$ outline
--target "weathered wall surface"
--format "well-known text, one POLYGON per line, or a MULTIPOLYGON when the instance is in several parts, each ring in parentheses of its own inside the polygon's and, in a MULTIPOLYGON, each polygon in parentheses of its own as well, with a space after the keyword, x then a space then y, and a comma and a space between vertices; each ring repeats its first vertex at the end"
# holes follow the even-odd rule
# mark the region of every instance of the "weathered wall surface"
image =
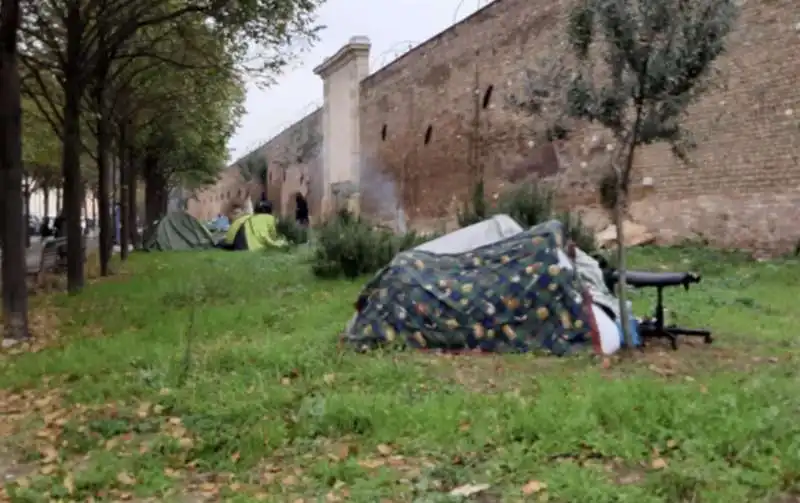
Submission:
MULTIPOLYGON (((571 207, 593 204, 597 171, 581 163, 592 156, 589 137, 556 147, 561 161, 553 166, 553 153, 531 145, 515 114, 504 104, 508 95, 517 91, 524 69, 553 49, 564 30, 564 1, 498 0, 459 24, 428 41, 361 83, 362 211, 387 213, 386 185, 392 182, 407 213, 417 221, 448 217, 465 200, 478 170, 483 169, 491 191, 502 186, 509 170, 529 170, 548 174, 559 168, 569 189, 571 207)), ((800 62, 800 12, 796 0, 746 1, 737 31, 731 37, 727 54, 719 64, 722 88, 706 95, 692 110, 687 123, 700 142, 690 167, 675 161, 664 146, 649 147, 637 153, 632 212, 636 219, 656 230, 666 240, 700 235, 718 245, 786 251, 800 238, 800 62)))
POLYGON ((256 150, 237 161, 223 172, 218 183, 199 193, 196 200, 189 200, 188 212, 199 219, 210 219, 225 211, 232 202, 237 203, 242 202, 247 196, 256 202, 265 189, 259 181, 248 182, 240 175, 238 166, 257 160, 266 161, 268 169, 266 192, 276 211, 282 214, 292 214, 294 210, 294 194, 299 192, 308 198, 310 212, 314 215, 319 214, 322 191, 319 183, 322 178, 320 148, 322 137, 321 110, 318 109, 283 131, 256 150))
POLYGON ((208 221, 225 212, 231 202, 243 200, 249 189, 248 185, 240 175, 237 167, 232 166, 222 172, 216 185, 199 192, 194 197, 189 199, 187 205, 187 211, 193 216, 203 221, 208 221))

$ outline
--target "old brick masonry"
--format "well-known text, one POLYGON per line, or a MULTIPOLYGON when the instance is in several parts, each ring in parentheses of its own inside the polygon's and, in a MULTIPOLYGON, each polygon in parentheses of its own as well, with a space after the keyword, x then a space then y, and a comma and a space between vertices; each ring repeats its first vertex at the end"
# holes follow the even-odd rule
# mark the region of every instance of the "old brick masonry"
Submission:
MULTIPOLYGON (((421 45, 360 83, 361 190, 363 212, 370 213, 386 212, 386 196, 370 197, 373 179, 393 181, 406 213, 422 226, 450 218, 474 182, 478 167, 487 175, 490 191, 497 191, 514 179, 510 174, 527 170, 557 177, 569 198, 562 202, 595 218, 600 212, 593 210, 598 169, 591 158, 603 136, 594 131, 552 152, 530 143, 516 113, 504 104, 508 95, 519 90, 523 71, 546 54, 557 49, 564 25, 565 1, 499 0, 421 45)), ((744 0, 738 30, 731 36, 728 51, 719 66, 719 87, 705 96, 693 109, 687 122, 700 144, 693 153, 691 166, 680 164, 664 146, 651 146, 637 153, 631 216, 656 231, 663 241, 700 237, 716 245, 781 253, 792 249, 800 237, 800 7, 796 0, 744 0)))

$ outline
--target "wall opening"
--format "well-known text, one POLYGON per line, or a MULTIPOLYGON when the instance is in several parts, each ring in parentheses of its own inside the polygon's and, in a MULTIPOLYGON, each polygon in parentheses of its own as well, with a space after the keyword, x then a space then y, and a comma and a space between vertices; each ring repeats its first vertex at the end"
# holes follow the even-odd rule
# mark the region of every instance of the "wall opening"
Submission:
POLYGON ((432 125, 429 125, 426 130, 425 133, 424 140, 424 144, 427 145, 429 144, 432 138, 432 134, 433 130, 432 129, 432 125))
POLYGON ((387 125, 385 124, 383 124, 381 131, 381 138, 384 142, 386 140, 387 136, 387 125))
POLYGON ((493 85, 489 85, 484 94, 482 104, 482 108, 484 109, 488 108, 489 104, 490 104, 493 92, 493 85))

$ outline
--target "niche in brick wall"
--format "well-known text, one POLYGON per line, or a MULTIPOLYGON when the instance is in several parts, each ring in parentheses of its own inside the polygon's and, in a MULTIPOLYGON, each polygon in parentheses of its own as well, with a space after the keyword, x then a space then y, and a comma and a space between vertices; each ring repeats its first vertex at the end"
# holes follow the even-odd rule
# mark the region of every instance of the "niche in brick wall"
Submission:
POLYGON ((487 109, 490 105, 493 92, 493 85, 489 85, 484 94, 482 102, 482 107, 483 109, 487 109))
POLYGON ((430 142, 432 138, 432 131, 433 133, 432 125, 429 125, 426 130, 425 132, 424 139, 424 145, 428 145, 430 142))
POLYGON ((381 138, 384 142, 385 141, 387 137, 388 129, 386 124, 383 124, 382 128, 381 129, 381 138))

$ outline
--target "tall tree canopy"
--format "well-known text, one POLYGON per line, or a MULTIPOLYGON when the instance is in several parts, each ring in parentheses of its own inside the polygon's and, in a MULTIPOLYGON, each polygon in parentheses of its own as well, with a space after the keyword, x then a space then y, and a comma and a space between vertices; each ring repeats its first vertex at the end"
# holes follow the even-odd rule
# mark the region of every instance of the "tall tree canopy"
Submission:
POLYGON ((55 131, 61 143, 60 165, 68 232, 68 282, 70 291, 79 291, 83 284, 83 252, 80 239, 80 216, 85 184, 80 170, 82 150, 89 150, 97 163, 101 235, 101 264, 107 264, 110 247, 110 196, 113 179, 111 165, 141 164, 139 171, 120 170, 120 190, 130 193, 137 174, 150 182, 152 196, 160 201, 171 183, 185 182, 197 185, 212 182, 225 161, 225 146, 241 111, 244 77, 248 75, 268 85, 295 55, 316 40, 318 29, 314 13, 323 0, 182 0, 174 3, 161 0, 22 0, 21 52, 24 69, 23 91, 55 131))

